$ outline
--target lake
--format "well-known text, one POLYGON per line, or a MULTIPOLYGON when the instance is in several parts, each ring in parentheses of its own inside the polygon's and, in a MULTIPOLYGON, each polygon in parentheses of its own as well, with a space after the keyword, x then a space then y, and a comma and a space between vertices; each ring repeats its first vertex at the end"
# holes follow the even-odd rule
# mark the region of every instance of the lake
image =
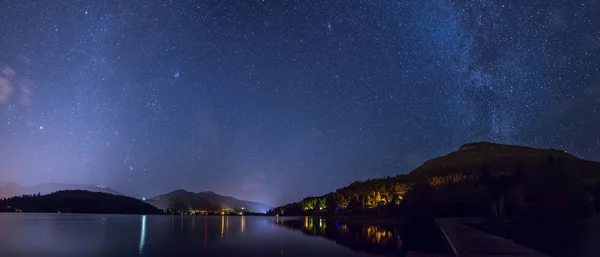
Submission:
POLYGON ((0 256, 178 256, 182 255, 195 256, 388 256, 404 256, 409 251, 436 253, 443 253, 447 250, 439 233, 432 227, 418 227, 410 224, 380 225, 373 224, 329 221, 320 218, 306 217, 291 218, 248 216, 147 216, 125 215, 49 214, 14 214, 0 214, 0 256))

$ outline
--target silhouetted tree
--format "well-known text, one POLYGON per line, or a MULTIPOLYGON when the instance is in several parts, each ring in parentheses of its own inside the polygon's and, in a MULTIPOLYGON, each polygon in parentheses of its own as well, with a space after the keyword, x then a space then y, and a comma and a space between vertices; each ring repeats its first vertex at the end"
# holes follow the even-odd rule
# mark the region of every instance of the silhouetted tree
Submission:
POLYGON ((335 198, 335 194, 333 193, 331 193, 327 195, 326 200, 326 205, 328 213, 334 213, 336 210, 338 206, 337 202, 335 198))
POLYGON ((513 174, 509 174, 502 172, 491 172, 485 161, 482 163, 481 174, 481 181, 487 190, 493 200, 492 205, 492 210, 496 219, 503 219, 504 215, 505 199, 505 195, 510 188, 513 184, 513 174))

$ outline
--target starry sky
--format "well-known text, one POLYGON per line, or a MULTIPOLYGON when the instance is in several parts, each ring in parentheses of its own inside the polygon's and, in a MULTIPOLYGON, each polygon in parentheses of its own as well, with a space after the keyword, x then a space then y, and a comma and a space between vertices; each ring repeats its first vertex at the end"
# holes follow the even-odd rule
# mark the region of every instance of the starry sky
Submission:
POLYGON ((456 150, 463 142, 486 141, 563 149, 582 158, 600 161, 600 2, 596 0, 453 0, 115 0, 79 1, 1 0, 0 9, 0 183, 16 182, 25 185, 53 182, 102 184, 136 197, 148 197, 181 188, 193 191, 207 190, 275 205, 329 192, 357 180, 409 172, 428 159, 456 150))

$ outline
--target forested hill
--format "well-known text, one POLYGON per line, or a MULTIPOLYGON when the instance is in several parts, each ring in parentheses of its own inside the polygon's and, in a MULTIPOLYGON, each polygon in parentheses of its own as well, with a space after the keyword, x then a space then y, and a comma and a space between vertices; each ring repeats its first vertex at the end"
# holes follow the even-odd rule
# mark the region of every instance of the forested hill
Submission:
POLYGON ((462 145, 457 151, 429 160, 408 174, 401 174, 396 176, 355 182, 334 192, 318 197, 308 197, 297 203, 293 203, 273 209, 269 214, 288 215, 302 215, 312 213, 369 213, 376 209, 378 216, 383 209, 395 215, 419 212, 439 216, 505 215, 540 215, 546 212, 550 215, 567 216, 586 216, 600 209, 600 163, 581 159, 564 151, 482 142, 462 145))
POLYGON ((122 194, 108 187, 100 185, 82 184, 60 183, 45 183, 33 186, 22 186, 13 182, 8 184, 3 184, 0 188, 0 198, 7 198, 15 196, 38 194, 44 195, 59 191, 66 190, 83 190, 93 192, 100 192, 118 195, 122 195, 122 194))
POLYGON ((162 211, 140 200, 133 198, 124 196, 98 192, 93 192, 81 190, 64 190, 45 195, 25 195, 12 197, 0 200, 0 212, 22 212, 55 213, 59 212, 64 213, 87 213, 110 214, 162 214, 162 211))

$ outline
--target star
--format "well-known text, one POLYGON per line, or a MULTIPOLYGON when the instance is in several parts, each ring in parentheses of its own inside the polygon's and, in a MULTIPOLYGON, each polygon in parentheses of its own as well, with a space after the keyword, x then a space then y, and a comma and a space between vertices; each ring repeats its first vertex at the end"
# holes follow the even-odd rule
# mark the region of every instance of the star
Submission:
POLYGON ((429 159, 455 151, 463 144, 476 141, 489 141, 564 150, 585 159, 600 160, 599 130, 600 96, 598 50, 600 16, 590 7, 594 1, 585 0, 564 10, 553 1, 536 1, 535 8, 517 8, 498 0, 481 1, 465 0, 459 6, 448 0, 398 1, 267 1, 246 5, 236 1, 161 1, 127 0, 95 4, 90 1, 70 1, 68 6, 55 1, 9 1, 0 11, 0 42, 0 181, 33 184, 71 180, 83 184, 106 184, 146 198, 176 189, 225 191, 237 196, 276 205, 341 188, 355 181, 407 173, 429 159))

